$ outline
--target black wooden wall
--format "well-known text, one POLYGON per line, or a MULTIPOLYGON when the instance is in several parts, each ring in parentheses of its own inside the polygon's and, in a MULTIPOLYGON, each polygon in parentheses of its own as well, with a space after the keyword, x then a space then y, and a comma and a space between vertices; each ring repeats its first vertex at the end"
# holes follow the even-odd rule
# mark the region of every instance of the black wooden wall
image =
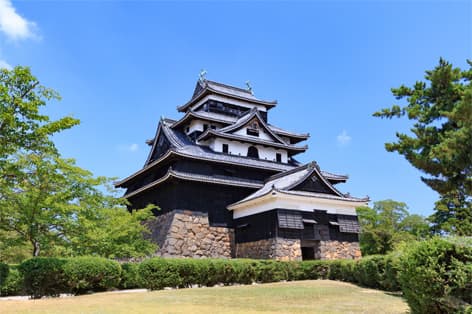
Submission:
POLYGON ((339 227, 334 225, 329 224, 329 221, 336 221, 336 215, 327 213, 326 211, 316 210, 312 212, 296 211, 301 213, 303 219, 316 221, 317 225, 309 224, 304 224, 305 229, 295 229, 279 228, 277 212, 286 210, 284 209, 275 209, 273 210, 240 218, 234 220, 235 232, 235 237, 236 243, 250 242, 277 237, 292 239, 307 239, 308 229, 317 226, 326 226, 329 231, 329 238, 322 240, 334 240, 352 242, 358 242, 358 234, 352 233, 344 233, 339 231, 339 227))

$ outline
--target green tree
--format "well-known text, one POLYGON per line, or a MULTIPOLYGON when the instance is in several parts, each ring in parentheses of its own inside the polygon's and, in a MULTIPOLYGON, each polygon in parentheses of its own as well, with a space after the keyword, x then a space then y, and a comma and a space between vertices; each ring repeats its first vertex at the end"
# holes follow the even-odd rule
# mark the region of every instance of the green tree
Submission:
POLYGON ((79 120, 73 118, 69 116, 53 121, 46 115, 40 113, 40 109, 49 102, 60 99, 59 94, 53 90, 45 87, 41 85, 37 78, 32 75, 28 67, 17 66, 12 70, 0 69, 0 169, 10 155, 16 153, 20 150, 33 151, 42 151, 54 149, 54 145, 50 139, 51 135, 79 124, 79 120))
POLYGON ((75 165, 73 160, 62 158, 51 139, 51 135, 76 125, 79 121, 70 117, 66 117, 53 121, 39 111, 48 103, 59 99, 58 93, 41 85, 27 67, 15 67, 12 71, 0 69, 0 249, 6 248, 0 255, 2 259, 17 259, 24 255, 25 247, 29 247, 31 255, 89 254, 110 257, 125 257, 142 256, 155 250, 155 246, 143 237, 148 231, 143 221, 152 216, 150 207, 131 214, 127 210, 124 200, 104 191, 104 186, 109 180, 102 177, 95 178, 91 173, 75 165))
POLYGON ((380 254, 386 254, 394 249, 398 244, 406 241, 423 239, 428 237, 429 229, 429 225, 422 216, 409 214, 405 203, 392 200, 382 200, 374 203, 373 209, 365 206, 357 208, 358 219, 361 227, 360 244, 363 255, 380 254))
POLYGON ((6 185, 15 187, 3 189, 0 201, 0 230, 10 233, 10 241, 16 240, 20 243, 29 243, 32 256, 39 256, 43 251, 48 255, 66 254, 77 255, 83 254, 110 257, 135 257, 151 253, 156 248, 142 236, 149 232, 143 222, 153 216, 150 208, 130 213, 126 210, 124 200, 102 192, 101 186, 108 181, 102 177, 94 178, 91 173, 76 166, 71 159, 63 159, 56 155, 48 153, 36 154, 19 154, 11 163, 11 167, 15 169, 17 175, 9 177, 10 182, 6 185))
POLYGON ((441 58, 439 64, 434 70, 426 71, 425 79, 430 83, 419 81, 412 87, 402 86, 391 91, 397 99, 406 99, 406 105, 402 107, 398 105, 374 113, 375 117, 389 118, 405 116, 414 122, 410 135, 400 133, 396 134, 398 141, 386 144, 386 149, 391 152, 395 151, 402 155, 414 166, 426 174, 420 179, 440 195, 440 199, 436 203, 436 209, 431 219, 433 223, 434 230, 438 232, 451 232, 460 235, 472 235, 472 88, 471 84, 472 72, 472 62, 468 61, 470 69, 462 71, 441 58))

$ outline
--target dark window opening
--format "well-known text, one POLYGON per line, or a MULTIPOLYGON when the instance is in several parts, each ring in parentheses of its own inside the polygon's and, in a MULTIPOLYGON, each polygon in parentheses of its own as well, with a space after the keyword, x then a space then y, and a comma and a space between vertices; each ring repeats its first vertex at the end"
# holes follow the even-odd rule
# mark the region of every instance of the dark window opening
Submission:
POLYGON ((222 152, 224 153, 228 153, 229 149, 228 144, 222 144, 222 152))
POLYGON ((259 136, 259 131, 254 129, 248 128, 246 130, 247 135, 255 136, 259 136))
POLYGON ((208 128, 208 124, 203 124, 203 129, 205 132, 208 128))
POLYGON ((187 128, 185 129, 186 133, 189 133, 189 127, 185 127, 187 128))
POLYGON ((258 136, 259 136, 259 125, 257 121, 253 120, 249 125, 246 130, 247 134, 247 135, 258 136))
POLYGON ((210 129, 216 130, 216 126, 214 125, 209 126, 212 128, 210 129))
POLYGON ((314 247, 303 247, 301 248, 302 252, 302 260, 314 260, 315 258, 315 252, 314 247))
POLYGON ((277 162, 281 162, 282 160, 282 155, 280 153, 276 153, 276 160, 277 162))
POLYGON ((251 145, 248 149, 247 157, 258 158, 259 158, 259 156, 258 149, 256 147, 252 146, 251 145))

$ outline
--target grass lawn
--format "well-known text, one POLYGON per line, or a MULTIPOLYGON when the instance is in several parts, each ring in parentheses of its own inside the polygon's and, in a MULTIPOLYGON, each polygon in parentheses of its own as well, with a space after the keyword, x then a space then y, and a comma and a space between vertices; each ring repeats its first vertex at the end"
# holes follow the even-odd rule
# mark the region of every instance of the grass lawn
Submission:
POLYGON ((304 281, 243 286, 222 287, 170 290, 136 293, 125 293, 113 292, 57 299, 50 299, 19 301, 0 301, 0 313, 6 313, 183 313, 187 314, 200 313, 344 313, 408 313, 408 306, 402 298, 381 291, 361 288, 348 283, 325 280, 304 281))

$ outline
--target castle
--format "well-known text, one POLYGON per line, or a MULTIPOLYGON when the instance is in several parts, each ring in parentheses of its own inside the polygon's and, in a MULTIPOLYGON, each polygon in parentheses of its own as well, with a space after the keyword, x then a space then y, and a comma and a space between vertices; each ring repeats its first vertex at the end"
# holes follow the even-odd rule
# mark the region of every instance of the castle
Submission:
POLYGON ((184 115, 179 120, 161 118, 155 136, 146 142, 152 147, 143 168, 117 183, 116 187, 126 188, 125 197, 130 201, 130 209, 144 207, 151 203, 158 206, 157 219, 151 224, 152 238, 160 247, 156 255, 172 257, 194 257, 253 258, 287 260, 359 258, 359 227, 355 208, 366 204, 369 198, 356 198, 340 192, 335 186, 346 181, 347 176, 322 171, 315 161, 302 165, 293 157, 306 151, 308 147, 298 145, 307 139, 310 135, 290 132, 269 123, 269 112, 278 104, 274 101, 267 101, 256 98, 250 88, 244 89, 208 80, 201 76, 189 101, 176 109, 184 115))

